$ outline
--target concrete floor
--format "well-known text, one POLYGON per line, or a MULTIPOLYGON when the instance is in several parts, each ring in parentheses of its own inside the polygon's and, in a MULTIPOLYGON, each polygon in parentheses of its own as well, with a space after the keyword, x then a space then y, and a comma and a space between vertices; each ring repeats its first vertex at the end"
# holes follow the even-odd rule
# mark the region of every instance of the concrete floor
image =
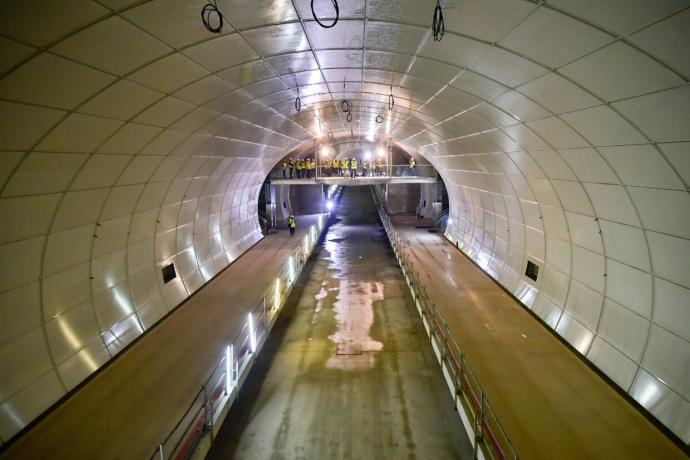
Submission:
POLYGON ((457 415, 452 409, 452 401, 384 232, 378 224, 369 189, 361 186, 346 189, 337 212, 340 221, 329 229, 324 246, 318 247, 287 302, 270 338, 215 440, 208 459, 471 459, 471 447, 457 415))

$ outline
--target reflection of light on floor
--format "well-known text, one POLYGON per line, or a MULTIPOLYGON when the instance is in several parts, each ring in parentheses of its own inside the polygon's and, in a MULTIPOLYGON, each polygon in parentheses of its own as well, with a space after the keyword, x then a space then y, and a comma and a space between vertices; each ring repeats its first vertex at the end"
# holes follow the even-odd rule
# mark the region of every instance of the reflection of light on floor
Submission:
MULTIPOLYGON (((317 313, 321 311, 323 306, 323 300, 328 296, 328 292, 325 287, 325 281, 321 286, 319 293, 317 293, 314 297, 317 302, 315 310, 316 314, 317 313)), ((317 320, 314 318, 315 319, 311 322, 313 323, 317 320)))
POLYGON ((374 303, 383 299, 383 282, 353 282, 343 279, 340 283, 340 291, 334 306, 337 328, 336 332, 329 337, 338 347, 338 354, 330 358, 325 367, 349 370, 357 370, 370 369, 374 364, 374 356, 366 352, 379 352, 383 347, 383 343, 373 340, 370 336, 370 330, 374 322, 374 303))
MULTIPOLYGON (((337 345, 337 353, 326 362, 327 368, 346 370, 364 370, 372 368, 375 363, 374 353, 382 350, 383 344, 371 338, 370 331, 374 322, 374 303, 384 299, 384 286, 383 282, 364 281, 352 281, 348 275, 351 270, 356 271, 351 264, 360 265, 359 259, 351 254, 353 247, 347 243, 352 234, 346 234, 339 223, 330 228, 324 241, 325 257, 329 262, 328 268, 331 272, 331 278, 339 280, 338 287, 327 287, 327 283, 322 283, 320 292, 316 295, 317 309, 322 308, 319 304, 324 301, 329 291, 338 291, 333 307, 336 321, 336 331, 328 338, 337 345)), ((347 225, 349 232, 367 231, 363 226, 347 225)))

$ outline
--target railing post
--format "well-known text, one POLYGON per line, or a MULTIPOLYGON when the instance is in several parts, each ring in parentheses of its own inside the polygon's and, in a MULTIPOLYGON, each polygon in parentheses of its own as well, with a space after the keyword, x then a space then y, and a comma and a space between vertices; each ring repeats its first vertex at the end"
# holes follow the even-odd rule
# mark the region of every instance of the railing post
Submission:
POLYGON ((483 440, 484 416, 484 403, 485 399, 483 390, 480 388, 480 404, 479 413, 477 417, 475 417, 475 431, 474 454, 474 458, 478 459, 479 445, 483 440))
POLYGON ((165 458, 163 448, 163 444, 159 444, 158 448, 158 452, 159 460, 165 460, 165 458))

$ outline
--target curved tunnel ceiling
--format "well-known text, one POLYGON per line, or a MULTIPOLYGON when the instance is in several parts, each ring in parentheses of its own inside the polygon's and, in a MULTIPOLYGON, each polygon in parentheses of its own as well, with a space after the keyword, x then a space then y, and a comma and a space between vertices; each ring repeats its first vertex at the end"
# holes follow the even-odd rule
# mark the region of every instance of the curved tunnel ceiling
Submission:
POLYGON ((450 238, 586 357, 687 443, 690 439, 690 117, 690 13, 688 1, 555 0, 544 3, 515 0, 445 1, 446 37, 438 44, 431 39, 432 1, 342 0, 339 24, 326 32, 311 20, 308 0, 217 1, 228 21, 219 36, 209 33, 200 23, 201 0, 46 0, 36 3, 6 0, 0 7, 0 329, 0 437, 6 441, 261 237, 256 215, 258 191, 267 172, 286 152, 327 133, 353 132, 374 140, 388 138, 424 156, 439 169, 448 188, 451 206, 450 238), (539 282, 531 283, 522 275, 528 258, 541 266, 539 282), (344 96, 354 102, 352 126, 335 106, 344 96), (166 285, 159 268, 174 261, 179 277, 166 285), (295 112, 296 84, 305 107, 295 112), (391 90, 396 100, 392 111, 386 106, 391 90))

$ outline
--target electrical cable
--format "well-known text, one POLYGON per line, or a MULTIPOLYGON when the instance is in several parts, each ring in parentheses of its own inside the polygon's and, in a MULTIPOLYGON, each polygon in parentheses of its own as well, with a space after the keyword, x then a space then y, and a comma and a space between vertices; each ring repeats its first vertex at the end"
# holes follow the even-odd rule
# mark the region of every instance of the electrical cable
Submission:
POLYGON ((331 0, 335 13, 335 18, 331 24, 327 25, 322 22, 317 16, 314 7, 314 1, 316 0, 311 0, 311 10, 314 20, 323 28, 330 28, 334 27, 337 23, 339 19, 339 6, 337 0, 331 0))
POLYGON ((348 113, 351 111, 352 105, 350 101, 346 99, 345 99, 341 101, 339 105, 342 112, 344 113, 348 113))
POLYGON ((443 13, 441 5, 440 0, 437 0, 436 6, 434 10, 433 20, 432 25, 432 29, 433 37, 434 41, 439 42, 441 41, 445 33, 445 27, 443 13))
POLYGON ((301 99, 299 96, 299 89, 298 91, 298 95, 295 100, 295 108, 297 112, 300 112, 301 108, 301 99))
POLYGON ((207 0, 207 3, 202 7, 201 14, 202 21, 205 27, 209 32, 214 33, 221 33, 224 21, 224 18, 217 5, 217 0, 207 0), (211 20, 215 17, 218 19, 215 22, 211 20), (214 26, 214 22, 218 23, 214 26))
POLYGON ((347 123, 352 122, 352 113, 350 112, 348 112, 346 118, 347 123))
POLYGON ((294 73, 292 74, 295 85, 295 87, 297 91, 297 95, 295 101, 295 108, 298 113, 301 109, 302 105, 299 88, 295 75, 294 76, 294 73))

